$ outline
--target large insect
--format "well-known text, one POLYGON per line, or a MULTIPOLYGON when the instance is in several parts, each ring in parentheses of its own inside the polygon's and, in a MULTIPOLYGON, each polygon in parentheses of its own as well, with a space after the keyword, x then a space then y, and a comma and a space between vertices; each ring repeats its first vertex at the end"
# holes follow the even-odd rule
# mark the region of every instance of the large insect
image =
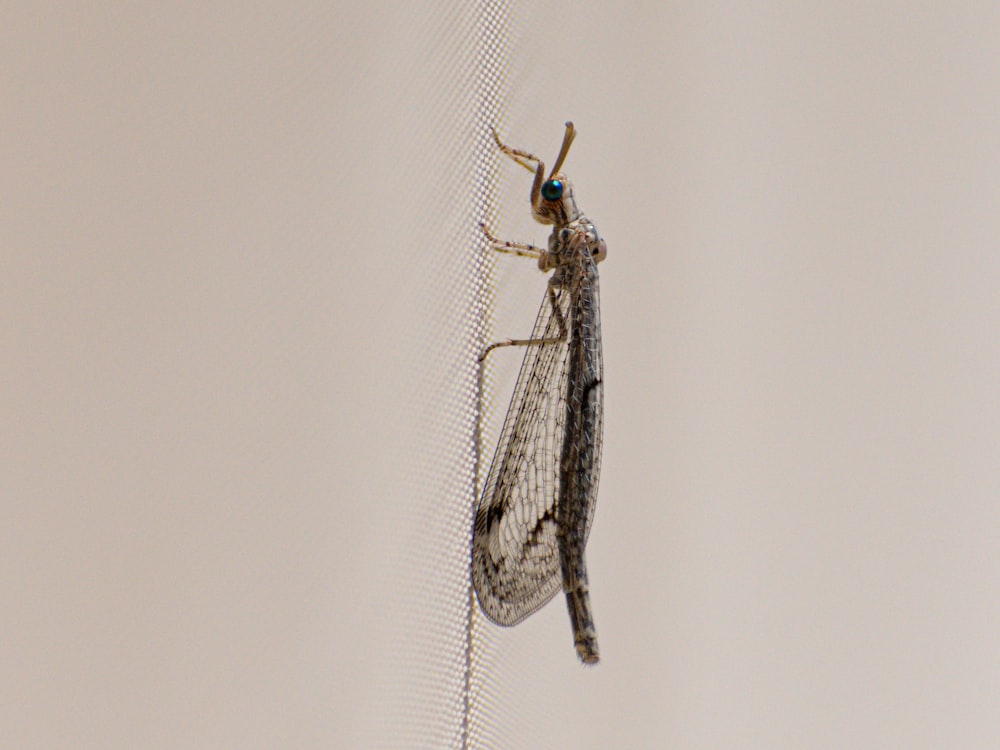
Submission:
POLYGON ((567 122, 563 144, 551 173, 546 178, 544 165, 537 156, 504 145, 494 131, 494 139, 502 152, 535 175, 530 194, 534 219, 553 226, 546 249, 496 239, 482 226, 491 246, 499 251, 537 259, 540 270, 552 273, 530 339, 512 339, 487 347, 480 360, 499 347, 520 346, 527 348, 475 519, 472 549, 472 578, 482 610, 493 622, 508 626, 517 624, 546 604, 561 587, 566 597, 577 653, 586 665, 599 662, 599 652, 590 603, 585 548, 594 515, 600 467, 603 420, 603 378, 597 264, 606 257, 606 243, 576 205, 571 184, 560 171, 577 131, 567 122))

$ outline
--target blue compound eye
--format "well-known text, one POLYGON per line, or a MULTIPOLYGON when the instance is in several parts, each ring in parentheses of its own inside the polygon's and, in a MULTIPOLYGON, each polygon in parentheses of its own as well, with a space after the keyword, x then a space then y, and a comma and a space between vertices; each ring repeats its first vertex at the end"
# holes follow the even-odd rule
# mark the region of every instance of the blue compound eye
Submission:
POLYGON ((564 182, 554 179, 544 183, 541 190, 542 197, 548 201, 557 201, 562 197, 564 190, 564 182))

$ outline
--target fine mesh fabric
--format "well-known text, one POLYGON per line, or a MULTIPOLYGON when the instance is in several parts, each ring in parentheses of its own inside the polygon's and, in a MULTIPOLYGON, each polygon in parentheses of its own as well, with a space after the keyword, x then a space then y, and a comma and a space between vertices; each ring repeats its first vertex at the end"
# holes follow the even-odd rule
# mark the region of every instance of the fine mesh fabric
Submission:
POLYGON ((494 711, 498 693, 469 590, 469 548, 479 460, 483 378, 476 358, 491 334, 492 264, 477 223, 496 219, 496 161, 488 126, 501 123, 509 70, 510 8, 505 2, 357 5, 115 7, 94 1, 70 10, 42 3, 5 6, 5 140, 18 157, 5 166, 5 205, 19 217, 5 230, 7 327, 6 444, 18 446, 3 477, 8 517, 3 573, 5 615, 3 747, 467 747, 506 745, 494 711))
POLYGON ((1000 741, 996 646, 1000 625, 1000 402, 998 144, 1000 15, 991 3, 611 3, 529 2, 61 3, 7 1, 0 11, 0 579, 0 748, 27 748, 767 748, 997 747, 1000 741), (488 251, 478 221, 501 239, 543 245, 549 231, 529 216, 530 174, 498 153, 489 133, 552 164, 570 119, 578 132, 562 170, 608 247, 600 272, 605 408, 600 490, 586 553, 600 664, 579 664, 562 595, 509 629, 487 622, 469 588, 471 522, 523 354, 509 346, 476 363, 485 345, 529 334, 547 283, 532 261, 488 251))

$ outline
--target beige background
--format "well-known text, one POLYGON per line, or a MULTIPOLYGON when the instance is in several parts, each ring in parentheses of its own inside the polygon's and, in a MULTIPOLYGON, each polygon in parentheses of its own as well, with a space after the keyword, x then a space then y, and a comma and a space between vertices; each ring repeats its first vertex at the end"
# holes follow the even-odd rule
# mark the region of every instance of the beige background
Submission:
MULTIPOLYGON (((994 3, 525 3, 501 27, 507 62, 483 57, 484 19, 472 5, 200 3, 142 5, 6 3, 0 11, 0 746, 14 748, 457 747, 466 732, 475 743, 514 747, 852 748, 995 747, 1000 743, 1000 345, 995 334, 1000 284, 1000 11, 994 3), (577 665, 561 600, 507 632, 474 620, 473 692, 463 721, 467 593, 463 560, 474 493, 475 353, 480 341, 527 332, 545 285, 530 263, 482 258, 473 228, 482 206, 504 236, 542 243, 546 233, 527 216, 527 173, 496 161, 495 193, 482 180, 484 122, 493 118, 510 142, 553 159, 567 118, 581 131, 565 168, 610 246, 602 277, 607 403, 604 471, 588 561, 604 662, 590 671, 577 665), (495 283, 481 291, 481 262, 495 283)), ((517 356, 491 362, 485 433, 495 437, 517 356)))

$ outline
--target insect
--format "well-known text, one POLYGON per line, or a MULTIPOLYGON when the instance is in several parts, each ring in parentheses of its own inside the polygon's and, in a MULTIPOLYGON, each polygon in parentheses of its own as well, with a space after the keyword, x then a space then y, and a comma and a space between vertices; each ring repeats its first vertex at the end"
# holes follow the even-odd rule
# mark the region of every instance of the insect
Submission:
POLYGON ((549 177, 540 158, 502 143, 494 130, 494 139, 502 152, 535 175, 530 194, 534 219, 553 226, 546 249, 496 239, 482 226, 490 245, 498 251, 536 259, 540 270, 552 273, 530 338, 495 343, 481 353, 480 362, 494 349, 509 346, 525 346, 525 354, 497 449, 476 514, 472 548, 472 578, 482 610, 495 623, 511 627, 546 605, 561 587, 566 597, 577 653, 585 665, 599 662, 599 652, 590 603, 585 548, 594 515, 601 457, 603 418, 603 377, 597 264, 607 256, 606 243, 576 205, 571 184, 560 171, 577 131, 568 121, 563 144, 549 177))

